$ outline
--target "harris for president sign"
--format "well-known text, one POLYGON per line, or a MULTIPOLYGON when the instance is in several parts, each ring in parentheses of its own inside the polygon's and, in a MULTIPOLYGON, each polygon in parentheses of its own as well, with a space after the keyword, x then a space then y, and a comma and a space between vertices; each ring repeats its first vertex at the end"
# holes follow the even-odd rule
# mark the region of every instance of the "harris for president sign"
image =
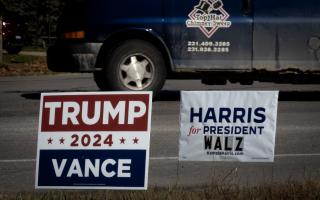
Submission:
POLYGON ((274 162, 274 154, 276 130, 278 95, 278 91, 182 91, 181 96, 180 127, 180 142, 179 159, 183 161, 230 161, 253 162, 274 162))

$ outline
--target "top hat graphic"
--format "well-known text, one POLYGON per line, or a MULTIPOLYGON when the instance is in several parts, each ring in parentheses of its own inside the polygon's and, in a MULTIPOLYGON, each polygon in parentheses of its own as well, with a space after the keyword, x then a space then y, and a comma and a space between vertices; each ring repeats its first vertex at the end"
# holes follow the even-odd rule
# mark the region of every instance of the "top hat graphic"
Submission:
POLYGON ((220 0, 200 0, 199 6, 198 4, 195 8, 202 12, 202 13, 207 14, 211 13, 214 9, 215 11, 220 9, 223 5, 222 1, 220 0))

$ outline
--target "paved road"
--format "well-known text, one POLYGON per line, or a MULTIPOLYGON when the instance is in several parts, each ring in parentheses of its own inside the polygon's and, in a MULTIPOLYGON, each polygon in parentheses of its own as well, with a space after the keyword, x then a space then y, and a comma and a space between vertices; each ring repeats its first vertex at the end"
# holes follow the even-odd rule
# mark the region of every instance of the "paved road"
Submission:
MULTIPOLYGON (((177 184, 182 185, 197 185, 216 181, 227 184, 238 183, 244 185, 251 185, 267 183, 282 182, 290 180, 320 179, 320 85, 281 85, 257 83, 252 86, 242 86, 235 84, 230 84, 226 86, 203 86, 196 80, 189 80, 183 81, 171 80, 166 83, 163 91, 155 101, 153 107, 149 185, 168 186, 177 184), (265 90, 276 89, 281 90, 279 106, 276 145, 276 157, 274 163, 260 164, 249 163, 187 162, 177 162, 178 147, 179 90, 208 90, 265 90)), ((75 91, 98 91, 90 75, 82 74, 62 75, 30 77, 12 77, 0 78, 0 191, 29 191, 34 189, 34 180, 39 104, 40 92, 75 91)))

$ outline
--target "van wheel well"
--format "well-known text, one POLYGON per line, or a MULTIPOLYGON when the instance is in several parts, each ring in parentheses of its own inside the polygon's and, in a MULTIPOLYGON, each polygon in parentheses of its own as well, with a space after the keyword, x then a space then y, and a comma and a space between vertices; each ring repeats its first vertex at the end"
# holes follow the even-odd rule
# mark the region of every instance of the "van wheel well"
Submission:
POLYGON ((172 65, 173 67, 171 56, 168 49, 167 48, 160 38, 159 38, 153 34, 145 31, 137 30, 133 30, 135 31, 127 31, 114 34, 106 39, 103 44, 98 55, 97 61, 96 68, 103 68, 105 65, 105 57, 109 55, 117 46, 125 41, 134 40, 140 40, 148 42, 154 45, 160 51, 163 56, 165 62, 167 73, 171 74, 172 70, 172 65))
POLYGON ((165 82, 166 76, 166 68, 162 53, 152 43, 142 40, 132 39, 134 40, 126 40, 119 44, 113 51, 109 53, 109 57, 105 57, 105 67, 100 71, 96 71, 93 75, 98 87, 102 90, 113 91, 153 91, 154 95, 158 94, 165 82))

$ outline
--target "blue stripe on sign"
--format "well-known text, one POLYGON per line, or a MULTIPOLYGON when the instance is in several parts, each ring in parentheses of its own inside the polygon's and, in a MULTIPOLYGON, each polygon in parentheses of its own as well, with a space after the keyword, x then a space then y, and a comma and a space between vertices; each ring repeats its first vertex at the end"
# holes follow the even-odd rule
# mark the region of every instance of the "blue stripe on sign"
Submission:
POLYGON ((146 158, 146 150, 40 150, 39 161, 38 186, 60 186, 105 187, 144 187, 146 158))

